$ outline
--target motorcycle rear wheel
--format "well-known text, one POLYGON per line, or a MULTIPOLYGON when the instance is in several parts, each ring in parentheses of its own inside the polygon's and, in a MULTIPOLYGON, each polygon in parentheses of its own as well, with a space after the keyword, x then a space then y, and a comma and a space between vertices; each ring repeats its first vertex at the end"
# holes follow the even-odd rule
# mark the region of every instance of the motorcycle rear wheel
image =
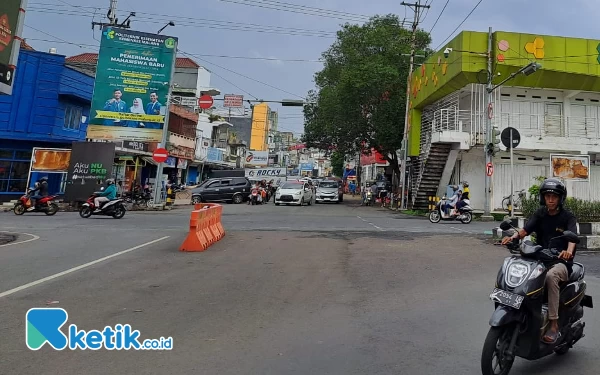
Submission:
POLYGON ((112 216, 116 219, 120 219, 123 218, 126 212, 125 206, 119 205, 116 207, 115 206, 114 212, 112 216))
POLYGON ((508 375, 514 362, 514 358, 511 360, 504 358, 506 350, 510 344, 510 334, 513 330, 508 327, 491 327, 488 333, 483 346, 481 361, 481 365, 482 375, 508 375))
POLYGON ((48 208, 45 212, 46 215, 51 216, 55 215, 59 210, 59 208, 57 204, 53 203, 51 203, 48 208))
POLYGON ((14 208, 13 210, 15 214, 15 215, 19 215, 19 216, 24 214, 26 210, 25 206, 21 203, 17 203, 14 208))
POLYGON ((469 224, 472 220, 472 214, 471 212, 467 212, 461 215, 464 217, 461 220, 462 223, 465 224, 469 224))
POLYGON ((93 213, 91 208, 89 206, 85 206, 81 208, 79 212, 80 217, 85 218, 89 218, 92 214, 93 213))

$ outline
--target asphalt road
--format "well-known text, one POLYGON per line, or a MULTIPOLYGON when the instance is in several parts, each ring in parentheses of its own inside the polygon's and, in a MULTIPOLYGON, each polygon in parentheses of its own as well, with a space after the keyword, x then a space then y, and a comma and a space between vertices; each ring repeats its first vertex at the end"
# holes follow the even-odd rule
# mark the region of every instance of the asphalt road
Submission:
MULTIPOLYGON (((130 212, 121 220, 102 218, 80 219, 76 213, 60 213, 51 218, 35 214, 18 217, 10 213, 0 214, 0 229, 18 235, 16 241, 0 246, 0 333, 0 374, 409 374, 479 374, 479 358, 493 304, 487 299, 506 252, 481 235, 491 224, 430 223, 422 218, 409 217, 378 208, 358 206, 354 201, 337 204, 301 207, 225 205, 223 220, 227 233, 224 239, 202 253, 182 253, 177 250, 187 232, 189 208, 160 213, 130 212), (79 329, 99 329, 129 322, 144 338, 173 337, 173 351, 56 351, 46 346, 35 352, 25 347, 25 312, 32 307, 63 307, 69 312, 69 324, 76 323, 79 329)), ((599 312, 587 309, 586 335, 566 357, 551 356, 533 363, 518 359, 511 374, 596 374, 600 361, 595 343, 600 335, 599 312)), ((587 265, 588 292, 596 298, 600 285, 600 260, 595 254, 583 254, 578 258, 587 265)))

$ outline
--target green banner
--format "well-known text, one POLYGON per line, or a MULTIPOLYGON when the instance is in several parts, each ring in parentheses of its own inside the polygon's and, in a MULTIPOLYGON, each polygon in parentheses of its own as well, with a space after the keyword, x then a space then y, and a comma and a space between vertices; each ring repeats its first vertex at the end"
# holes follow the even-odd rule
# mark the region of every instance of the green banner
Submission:
POLYGON ((0 0, 0 64, 7 65, 11 63, 10 59, 12 50, 12 46, 18 23, 19 10, 21 5, 21 0, 0 0))
POLYGON ((106 26, 103 30, 98 60, 87 138, 114 140, 118 139, 134 141, 161 142, 165 116, 168 109, 166 104, 177 46, 178 38, 106 26))

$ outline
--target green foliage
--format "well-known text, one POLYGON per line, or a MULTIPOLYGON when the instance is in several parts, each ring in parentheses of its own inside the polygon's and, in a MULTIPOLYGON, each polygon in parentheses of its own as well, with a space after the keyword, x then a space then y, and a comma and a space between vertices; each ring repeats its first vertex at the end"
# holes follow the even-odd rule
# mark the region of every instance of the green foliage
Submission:
MULTIPOLYGON (((600 222, 600 201, 587 201, 570 197, 565 202, 564 207, 568 210, 572 212, 580 223, 585 222, 600 222)), ((522 211, 525 218, 530 218, 539 207, 539 198, 530 197, 523 201, 522 211)))
POLYGON ((528 190, 528 191, 531 196, 536 198, 539 199, 539 196, 540 186, 542 183, 546 178, 545 176, 539 176, 535 178, 537 184, 531 186, 528 190))
POLYGON ((334 151, 331 156, 331 164, 333 175, 334 175, 341 178, 344 174, 344 164, 345 160, 344 155, 336 151, 334 151))
MULTIPOLYGON (((360 151, 375 149, 379 152, 398 170, 396 150, 400 148, 403 135, 406 104, 407 79, 408 75, 411 32, 403 27, 400 19, 396 15, 375 16, 368 22, 362 25, 345 24, 337 34, 337 40, 322 55, 325 67, 315 75, 316 90, 309 92, 304 110, 305 119, 304 140, 308 146, 328 150, 336 149, 342 155, 352 155, 360 151)), ((422 31, 417 31, 417 54, 429 54, 427 47, 431 40, 429 34, 422 31)))

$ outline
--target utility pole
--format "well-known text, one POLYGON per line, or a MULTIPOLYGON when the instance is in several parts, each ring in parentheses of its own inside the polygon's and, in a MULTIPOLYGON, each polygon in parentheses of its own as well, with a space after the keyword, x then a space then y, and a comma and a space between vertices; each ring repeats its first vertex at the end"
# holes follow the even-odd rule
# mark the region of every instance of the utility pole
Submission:
POLYGON ((408 78, 407 79, 406 105, 405 114, 403 144, 403 156, 400 180, 402 184, 401 193, 401 202, 400 209, 404 209, 405 202, 406 180, 406 169, 407 157, 408 139, 407 141, 410 107, 410 97, 412 74, 414 67, 414 60, 416 49, 416 33, 419 22, 419 18, 421 9, 429 9, 431 5, 421 5, 420 0, 418 2, 410 4, 403 1, 401 5, 410 7, 414 12, 414 17, 412 25, 411 47, 408 78))
MULTIPOLYGON (((488 74, 487 75, 486 100, 486 109, 485 115, 486 121, 485 132, 486 146, 493 142, 492 127, 493 95, 493 91, 494 89, 492 79, 493 81, 492 66, 492 29, 490 26, 488 36, 487 65, 488 74)), ((494 219, 491 215, 491 177, 486 172, 485 176, 484 209, 484 213, 482 217, 482 221, 491 221, 494 219)), ((493 153, 484 146, 486 165, 492 162, 493 153)))
POLYGON ((108 23, 102 22, 92 22, 92 31, 97 25, 100 30, 105 26, 112 26, 129 29, 131 21, 130 18, 136 16, 135 12, 131 12, 127 18, 120 24, 118 23, 117 12, 117 8, 118 0, 110 0, 109 6, 109 10, 106 16, 109 21, 108 23))

